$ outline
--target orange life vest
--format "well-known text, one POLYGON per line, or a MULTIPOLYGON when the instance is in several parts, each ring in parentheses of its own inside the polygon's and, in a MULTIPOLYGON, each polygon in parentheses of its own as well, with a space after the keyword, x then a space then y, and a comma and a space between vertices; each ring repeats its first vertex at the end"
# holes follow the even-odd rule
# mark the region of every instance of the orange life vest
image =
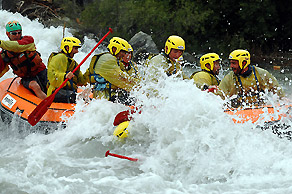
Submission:
POLYGON ((13 69, 13 73, 19 76, 20 77, 33 77, 37 75, 38 73, 46 68, 41 59, 40 54, 36 51, 27 51, 19 53, 8 51, 4 50, 6 51, 3 51, 1 55, 2 55, 3 61, 13 69))

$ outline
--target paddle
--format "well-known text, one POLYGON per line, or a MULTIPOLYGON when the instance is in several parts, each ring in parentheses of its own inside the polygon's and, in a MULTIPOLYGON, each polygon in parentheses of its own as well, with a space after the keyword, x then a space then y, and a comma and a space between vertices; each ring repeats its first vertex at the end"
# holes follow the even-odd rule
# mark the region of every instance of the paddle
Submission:
MULTIPOLYGON (((69 79, 67 77, 64 82, 55 90, 55 92, 42 101, 33 111, 29 116, 28 118, 28 122, 33 126, 37 124, 42 117, 47 111, 48 109, 51 105, 55 97, 55 96, 62 87, 63 89, 63 87, 69 79)), ((73 73, 79 69, 80 67, 87 59, 93 52, 101 43, 109 34, 113 32, 113 31, 110 27, 109 30, 105 36, 101 39, 91 51, 91 52, 87 54, 87 55, 81 62, 72 72, 73 73)))
POLYGON ((118 113, 115 118, 113 124, 114 126, 118 126, 119 124, 123 122, 132 120, 132 114, 136 113, 137 111, 139 115, 140 113, 141 115, 142 110, 140 109, 143 107, 139 106, 141 107, 131 107, 131 109, 130 110, 126 110, 118 113))
POLYGON ((119 112, 116 116, 113 123, 114 126, 118 126, 119 124, 125 122, 125 121, 129 121, 133 118, 129 115, 131 115, 131 110, 127 110, 125 111, 119 112))
POLYGON ((126 159, 132 161, 138 161, 138 159, 136 158, 131 158, 129 157, 116 154, 110 153, 110 150, 109 150, 105 153, 105 157, 107 157, 109 155, 115 157, 121 158, 122 159, 126 159))

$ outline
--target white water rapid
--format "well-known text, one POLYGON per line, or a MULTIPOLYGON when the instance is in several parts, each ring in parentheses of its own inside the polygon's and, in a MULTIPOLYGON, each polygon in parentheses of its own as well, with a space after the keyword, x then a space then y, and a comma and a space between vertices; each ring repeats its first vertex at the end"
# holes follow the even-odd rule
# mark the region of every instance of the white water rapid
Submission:
MULTIPOLYGON (((292 193, 292 142, 286 139, 279 139, 270 129, 263 131, 250 122, 242 124, 234 124, 230 116, 224 113, 222 108, 223 102, 219 97, 200 91, 189 81, 180 81, 169 78, 159 88, 160 94, 164 98, 148 99, 138 92, 136 94, 143 102, 144 108, 141 114, 134 115, 134 120, 129 126, 130 136, 125 142, 120 142, 113 138, 113 121, 116 114, 126 108, 121 105, 110 103, 104 100, 94 100, 88 105, 78 101, 75 115, 68 119, 68 127, 47 135, 39 133, 20 133, 16 121, 9 124, 0 122, 0 194, 66 194, 125 193, 134 194, 138 193, 177 194, 187 193, 198 194, 215 194, 219 193, 238 194, 252 194, 256 193, 275 194, 292 193), (138 158, 137 163, 105 155, 107 150, 117 154, 138 158)), ((18 20, 23 26, 23 35, 30 35, 34 37, 38 51, 42 54, 42 58, 46 65, 49 54, 53 51, 58 51, 63 32, 63 27, 54 27, 46 28, 37 21, 32 21, 20 15, 0 10, 0 40, 7 40, 5 33, 5 24, 11 20, 18 20)), ((94 46, 96 42, 87 38, 79 53, 74 57, 79 63, 94 46)), ((279 81, 284 85, 285 93, 290 93, 290 79, 279 81)), ((14 76, 10 70, 0 81, 14 76)), ((81 69, 84 73, 89 64, 90 57, 81 69)), ((66 36, 71 36, 70 31, 66 28, 66 36)), ((291 126, 289 118, 286 123, 291 126)), ((95 53, 103 51, 99 49, 95 53)), ((287 77, 291 76, 288 71, 287 77)))

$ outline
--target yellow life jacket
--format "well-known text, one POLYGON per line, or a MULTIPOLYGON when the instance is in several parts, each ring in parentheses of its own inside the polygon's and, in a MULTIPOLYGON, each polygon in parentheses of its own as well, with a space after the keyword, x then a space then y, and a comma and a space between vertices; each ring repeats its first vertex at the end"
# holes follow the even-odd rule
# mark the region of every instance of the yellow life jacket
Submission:
POLYGON ((92 57, 90 64, 84 75, 86 77, 86 81, 92 85, 96 83, 95 76, 98 74, 95 74, 94 70, 97 62, 100 57, 104 54, 108 53, 110 52, 106 52, 98 54, 97 54, 92 57))
POLYGON ((186 77, 182 71, 182 68, 180 64, 169 59, 168 55, 167 55, 163 52, 159 54, 150 54, 148 58, 145 63, 149 68, 151 63, 156 63, 155 65, 161 64, 165 64, 162 66, 166 66, 164 68, 164 71, 168 77, 169 76, 176 75, 177 73, 181 71, 183 79, 189 79, 187 76, 186 77), (167 63, 167 68, 166 65, 167 63))
MULTIPOLYGON (((264 101, 260 94, 261 93, 265 91, 261 89, 260 84, 258 77, 260 77, 254 66, 251 66, 252 70, 251 76, 250 80, 255 82, 253 85, 257 87, 255 88, 250 87, 248 90, 244 89, 245 87, 244 88, 245 83, 241 80, 240 76, 236 75, 234 78, 236 83, 236 85, 240 87, 240 90, 236 98, 231 100, 231 104, 233 107, 237 107, 243 105, 256 105, 258 106, 264 104, 264 101)), ((249 86, 252 84, 248 83, 249 86)))
POLYGON ((190 76, 190 79, 193 79, 195 84, 196 84, 198 88, 204 90, 208 89, 208 87, 212 85, 214 86, 218 86, 220 84, 220 80, 219 79, 216 75, 212 74, 214 73, 209 71, 203 70, 195 72, 190 76))
MULTIPOLYGON (((75 91, 77 88, 78 83, 79 83, 78 79, 79 79, 80 70, 78 70, 74 72, 74 77, 68 81, 64 87, 68 88, 67 89, 75 91)), ((65 73, 69 72, 74 70, 78 65, 75 60, 69 57, 67 57, 67 69, 65 73)), ((48 95, 50 95, 57 87, 58 86, 53 86, 50 82, 49 78, 48 80, 49 80, 47 84, 48 91, 48 95)), ((66 55, 64 53, 56 52, 52 52, 49 57, 48 61, 48 65, 49 64, 53 57, 59 54, 62 54, 66 55)), ((48 68, 48 77, 50 76, 50 72, 48 68)))

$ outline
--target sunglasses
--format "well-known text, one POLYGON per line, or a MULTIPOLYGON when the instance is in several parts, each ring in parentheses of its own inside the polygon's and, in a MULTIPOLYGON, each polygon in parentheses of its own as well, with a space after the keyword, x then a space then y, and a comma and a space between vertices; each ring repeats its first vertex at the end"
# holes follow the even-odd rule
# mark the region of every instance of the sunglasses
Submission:
POLYGON ((10 32, 10 35, 17 35, 23 33, 20 31, 18 32, 10 32))

